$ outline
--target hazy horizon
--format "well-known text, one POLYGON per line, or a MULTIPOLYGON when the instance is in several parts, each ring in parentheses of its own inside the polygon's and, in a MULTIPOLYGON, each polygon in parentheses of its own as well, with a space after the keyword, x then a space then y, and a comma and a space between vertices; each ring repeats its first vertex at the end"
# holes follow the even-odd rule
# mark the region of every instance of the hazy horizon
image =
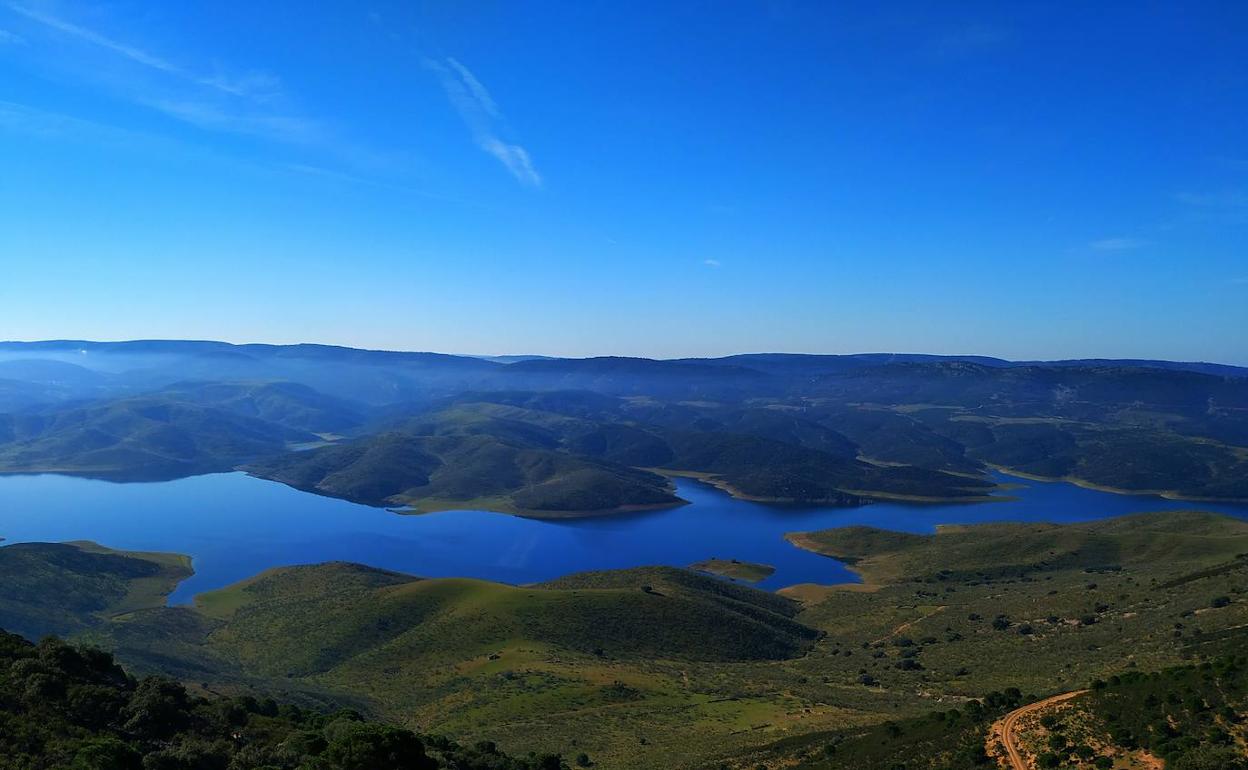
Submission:
POLYGON ((470 352, 448 349, 426 349, 372 346, 353 344, 330 343, 312 340, 299 340, 288 342, 256 340, 231 340, 212 338, 195 339, 167 337, 152 337, 121 339, 94 339, 82 337, 39 339, 0 339, 0 345, 60 342, 81 342, 95 344, 113 344, 159 342, 219 343, 238 346, 251 345, 296 346, 304 345, 336 347, 383 352, 428 353, 473 358, 539 357, 571 359, 613 357, 651 359, 655 360, 712 359, 736 356, 761 355, 857 356, 876 355, 917 355, 962 358, 991 358, 1014 362, 1038 362, 1080 360, 1151 360, 1181 363, 1203 363, 1231 366, 1248 366, 1248 357, 1240 361, 1168 358, 1153 356, 1095 355, 1046 357, 1030 355, 1012 357, 979 352, 946 352, 923 350, 906 350, 850 349, 821 351, 784 349, 752 350, 738 350, 724 353, 663 356, 640 354, 603 352, 580 354, 564 354, 538 351, 470 352))

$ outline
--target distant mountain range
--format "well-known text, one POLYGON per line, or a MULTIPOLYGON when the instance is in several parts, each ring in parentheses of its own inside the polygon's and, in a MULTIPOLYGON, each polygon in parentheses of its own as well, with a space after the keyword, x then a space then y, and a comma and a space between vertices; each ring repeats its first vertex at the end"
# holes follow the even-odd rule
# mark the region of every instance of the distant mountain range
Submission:
POLYGON ((878 353, 849 355, 749 354, 707 359, 492 357, 367 350, 321 345, 235 345, 221 342, 156 340, 124 342, 49 341, 0 343, 0 471, 76 473, 114 478, 163 478, 241 467, 304 489, 374 504, 405 504, 424 509, 473 506, 537 515, 569 515, 677 503, 661 475, 696 475, 736 495, 760 500, 856 505, 873 499, 980 500, 993 491, 986 471, 997 466, 1044 477, 1071 478, 1119 490, 1216 499, 1248 499, 1248 368, 1218 364, 1104 359, 1017 363, 989 357, 878 353))
POLYGON ((1248 367, 1208 362, 1179 362, 1155 359, 1117 359, 1105 358, 1013 361, 989 356, 904 353, 813 354, 791 353, 750 353, 708 358, 656 359, 608 356, 580 358, 539 355, 461 355, 440 353, 375 350, 316 344, 237 344, 213 341, 169 340, 144 340, 109 342, 74 340, 51 340, 27 342, 0 342, 0 362, 13 358, 53 359, 92 368, 107 365, 96 359, 109 356, 112 366, 130 356, 186 356, 255 361, 300 359, 382 365, 417 364, 473 367, 471 361, 502 365, 558 361, 601 362, 606 366, 624 366, 626 361, 662 364, 687 364, 749 368, 771 374, 800 373, 832 373, 885 364, 960 361, 995 367, 1026 366, 1155 368, 1188 371, 1214 375, 1248 377, 1248 367))
MULTIPOLYGON (((351 712, 279 726, 298 712, 247 694, 269 694, 316 706, 341 705, 483 741, 468 749, 446 741, 429 742, 447 768, 566 769, 566 763, 505 758, 488 739, 517 750, 576 750, 578 767, 791 767, 818 770, 901 766, 953 770, 990 764, 989 726, 1037 694, 1093 688, 1060 717, 1087 746, 1047 741, 1046 766, 1137 752, 1143 737, 1174 766, 1231 768, 1244 721, 1243 664, 1211 662, 1245 649, 1248 526, 1237 519, 1188 511, 1073 524, 982 524, 921 535, 863 526, 790 534, 791 543, 849 564, 866 582, 854 588, 796 585, 774 595, 670 566, 584 573, 530 586, 416 577, 343 562, 275 569, 178 607, 165 598, 190 571, 189 556, 114 552, 85 542, 0 547, 0 625, 34 639, 53 632, 110 649, 136 671, 176 676, 202 693, 243 693, 236 701, 196 701, 185 744, 135 732, 143 713, 173 713, 151 695, 175 687, 127 680, 104 656, 0 635, 0 724, 22 717, 14 755, 59 752, 56 767, 137 767, 139 750, 161 766, 232 767, 385 767, 372 760, 324 764, 335 751, 358 751, 351 712), (110 672, 107 688, 75 679, 110 672), (85 726, 107 737, 80 746, 85 726), (97 719, 103 708, 126 719, 97 719)), ((1215 364, 1103 360, 1019 363, 975 356, 754 354, 711 359, 479 357, 338 348, 165 341, 100 343, 0 343, 0 473, 61 473, 129 480, 239 470, 311 493, 412 510, 485 509, 533 517, 599 516, 682 503, 672 477, 694 477, 734 496, 777 504, 767 515, 804 520, 789 504, 850 507, 885 500, 973 503, 1009 495, 996 470, 1195 500, 1248 500, 1248 370, 1215 364)))

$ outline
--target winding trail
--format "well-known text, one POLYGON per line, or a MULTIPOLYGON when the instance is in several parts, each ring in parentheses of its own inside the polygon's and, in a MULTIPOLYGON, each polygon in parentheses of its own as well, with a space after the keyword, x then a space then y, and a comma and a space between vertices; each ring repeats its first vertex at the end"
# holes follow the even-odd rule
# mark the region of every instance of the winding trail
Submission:
POLYGON ((947 609, 947 606, 943 605, 936 607, 931 611, 914 619, 904 622, 894 628, 885 636, 875 640, 871 643, 878 643, 890 640, 916 624, 928 619, 947 609))
POLYGON ((1016 739, 1016 729, 1020 720, 1024 717, 1087 693, 1086 689, 1057 695, 1023 706, 1007 714, 1004 718, 993 725, 990 737, 997 737, 1005 748, 1007 765, 1010 770, 1032 770, 1020 752, 1016 739))

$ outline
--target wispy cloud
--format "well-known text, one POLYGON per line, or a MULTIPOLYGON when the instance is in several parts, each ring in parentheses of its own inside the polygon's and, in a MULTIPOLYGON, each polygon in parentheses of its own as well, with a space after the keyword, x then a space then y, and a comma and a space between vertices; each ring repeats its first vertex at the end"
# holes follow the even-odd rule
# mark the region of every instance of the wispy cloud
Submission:
POLYGON ((496 102, 478 78, 465 66, 455 59, 449 57, 443 61, 426 60, 426 66, 437 74, 448 97, 473 135, 474 140, 482 150, 494 157, 522 184, 541 188, 543 181, 527 150, 519 144, 510 143, 499 136, 500 130, 505 128, 505 122, 496 102))
POLYGON ((20 45, 25 43, 24 38, 10 31, 0 28, 0 45, 20 45))
POLYGON ((1148 245, 1148 241, 1139 238, 1127 237, 1110 237, 1093 241, 1088 245, 1091 249, 1104 252, 1125 251, 1138 249, 1148 245))
POLYGON ((158 55, 138 47, 121 42, 89 28, 17 3, 9 2, 8 6, 12 11, 32 21, 59 32, 112 52, 146 67, 184 80, 188 82, 235 96, 254 98, 268 98, 281 86, 276 77, 265 73, 250 73, 237 77, 228 76, 222 73, 207 74, 195 72, 158 55))
POLYGON ((475 76, 463 65, 455 59, 447 57, 446 62, 460 78, 477 106, 490 117, 496 119, 502 118, 497 105, 487 90, 475 76))
POLYGON ((251 137, 330 155, 353 168, 393 169, 395 159, 343 140, 323 121, 291 110, 278 77, 262 72, 228 73, 220 68, 197 67, 177 62, 150 49, 131 44, 87 26, 10 0, 0 0, 2 6, 49 31, 50 35, 81 42, 131 65, 124 69, 95 67, 92 60, 77 62, 60 46, 50 47, 58 58, 74 67, 83 80, 104 87, 121 98, 202 130, 251 137))
POLYGON ((202 129, 254 136, 298 145, 312 145, 327 140, 319 122, 295 116, 247 112, 230 109, 212 102, 193 100, 139 97, 137 101, 150 108, 202 129))
POLYGON ((528 153, 522 146, 505 142, 494 136, 487 136, 479 139, 482 149, 496 158, 521 182, 535 187, 541 187, 543 182, 542 178, 536 170, 528 153))
POLYGON ((722 264, 719 260, 712 258, 707 258, 702 261, 703 265, 713 268, 718 268, 722 266, 722 264))
POLYGON ((306 163, 271 163, 264 160, 243 159, 217 152, 211 148, 173 138, 45 110, 14 102, 0 100, 0 132, 10 132, 49 140, 91 143, 136 152, 149 157, 156 151, 187 153, 210 162, 217 169, 225 164, 252 172, 272 173, 277 172, 319 178, 333 182, 388 191, 407 197, 413 196, 471 207, 477 204, 408 185, 394 183, 306 163))
MULTIPOLYGON (((343 137, 334 124, 295 109, 279 78, 264 72, 228 69, 167 56, 146 45, 136 45, 91 26, 53 14, 42 5, 24 5, 16 0, 0 0, 0 11, 7 9, 29 22, 22 30, 32 55, 56 58, 58 68, 69 70, 85 83, 106 91, 113 96, 203 131, 258 139, 296 150, 268 161, 242 157, 230 146, 218 148, 222 158, 230 157, 249 166, 306 174, 314 167, 323 178, 469 205, 474 205, 395 182, 414 168, 411 151, 372 148, 343 137)), ((0 128, 39 136, 106 143, 164 141, 168 146, 195 151, 199 141, 154 127, 154 133, 137 134, 117 127, 0 101, 0 128)), ((520 149, 507 159, 523 173, 528 156, 520 149)), ((507 155, 507 146, 495 150, 507 155)))

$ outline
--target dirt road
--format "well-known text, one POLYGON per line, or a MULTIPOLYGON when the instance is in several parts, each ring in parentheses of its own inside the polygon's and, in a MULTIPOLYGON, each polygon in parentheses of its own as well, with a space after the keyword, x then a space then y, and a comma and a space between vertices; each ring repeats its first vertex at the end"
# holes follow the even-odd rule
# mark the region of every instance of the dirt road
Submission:
POLYGON ((1011 712, 994 724, 990 734, 990 740, 994 737, 1000 740, 1006 751, 1007 767, 1011 770, 1032 770, 1021 754, 1018 745, 1016 731, 1019 722, 1022 718, 1084 694, 1088 690, 1079 690, 1050 697, 1021 707, 1011 712))

